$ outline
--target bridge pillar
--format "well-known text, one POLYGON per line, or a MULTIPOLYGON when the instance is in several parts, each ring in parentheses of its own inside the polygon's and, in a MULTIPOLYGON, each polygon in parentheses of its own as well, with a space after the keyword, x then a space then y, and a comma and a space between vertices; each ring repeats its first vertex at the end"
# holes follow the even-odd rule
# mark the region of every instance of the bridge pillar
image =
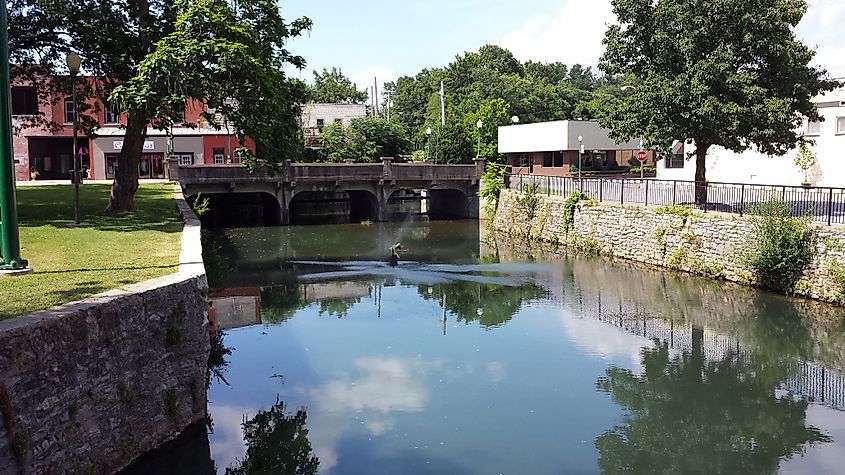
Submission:
POLYGON ((281 182, 274 195, 279 205, 280 213, 280 223, 282 226, 286 226, 290 224, 290 203, 293 193, 292 186, 288 183, 281 182))
POLYGON ((387 208, 388 201, 390 194, 389 187, 386 187, 382 181, 377 187, 376 191, 377 199, 377 222, 383 222, 388 221, 389 218, 387 208))

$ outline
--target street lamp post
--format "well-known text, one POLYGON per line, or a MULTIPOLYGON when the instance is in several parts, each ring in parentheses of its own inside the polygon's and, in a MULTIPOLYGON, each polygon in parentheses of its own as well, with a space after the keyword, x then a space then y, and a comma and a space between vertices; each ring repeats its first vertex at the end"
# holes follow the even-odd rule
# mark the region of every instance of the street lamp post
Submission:
POLYGON ((432 129, 428 126, 425 131, 426 135, 427 135, 426 150, 426 161, 430 161, 430 140, 432 132, 432 129))
POLYGON ((81 221, 80 198, 81 167, 78 150, 78 117, 76 93, 76 81, 81 65, 81 58, 74 52, 69 52, 66 57, 66 63, 72 79, 73 128, 73 176, 72 181, 74 184, 74 220, 76 225, 80 225, 81 221))
POLYGON ((20 244, 17 217, 15 182, 15 174, 13 158, 11 113, 10 106, 10 88, 8 30, 7 11, 4 7, 0 13, 0 274, 7 274, 11 275, 27 273, 31 271, 26 260, 20 257, 20 244))
POLYGON ((578 136, 579 148, 578 172, 579 189, 582 189, 581 171, 582 167, 582 159, 584 152, 583 135, 579 134, 578 136))
POLYGON ((482 119, 481 121, 480 119, 476 122, 476 126, 478 131, 478 139, 477 154, 476 159, 477 161, 480 157, 480 139, 481 129, 483 125, 482 119))

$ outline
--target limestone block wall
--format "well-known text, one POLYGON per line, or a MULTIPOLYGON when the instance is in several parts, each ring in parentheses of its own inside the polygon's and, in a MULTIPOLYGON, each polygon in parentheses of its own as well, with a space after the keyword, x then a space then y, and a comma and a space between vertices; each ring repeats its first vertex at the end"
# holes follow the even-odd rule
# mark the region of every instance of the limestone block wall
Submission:
MULTIPOLYGON (((493 227, 513 236, 540 240, 569 247, 576 250, 599 254, 750 285, 758 284, 755 274, 742 264, 739 257, 749 239, 753 239, 752 223, 749 218, 719 213, 696 213, 688 217, 657 213, 658 207, 626 206, 606 203, 580 202, 574 205, 572 214, 567 212, 566 197, 535 195, 536 203, 527 202, 522 194, 513 190, 503 190, 493 227), (567 224, 567 216, 571 216, 571 222, 567 224)), ((810 298, 841 303, 845 300, 845 290, 840 282, 845 264, 845 228, 813 225, 819 237, 817 250, 814 260, 797 284, 796 294, 810 298)))
POLYGON ((190 424, 204 417, 206 409, 205 383, 209 344, 207 325, 207 285, 201 254, 199 223, 179 193, 177 203, 185 219, 179 272, 174 274, 52 309, 0 322, 0 473, 114 473, 139 455, 173 438, 190 424))

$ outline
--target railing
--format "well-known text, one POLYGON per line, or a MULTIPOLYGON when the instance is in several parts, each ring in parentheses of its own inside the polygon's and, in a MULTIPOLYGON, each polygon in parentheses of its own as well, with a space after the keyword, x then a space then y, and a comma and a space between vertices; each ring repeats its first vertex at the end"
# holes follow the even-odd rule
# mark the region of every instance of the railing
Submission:
POLYGON ((513 174, 505 174, 506 184, 509 189, 524 190, 527 185, 536 185, 538 194, 565 196, 575 191, 581 191, 599 202, 647 205, 682 205, 705 211, 715 211, 742 215, 751 211, 756 205, 775 199, 784 202, 795 217, 808 217, 814 221, 829 224, 845 224, 845 188, 745 184, 739 183, 706 183, 706 205, 695 205, 696 182, 689 181, 628 178, 581 178, 566 176, 552 176, 513 174))

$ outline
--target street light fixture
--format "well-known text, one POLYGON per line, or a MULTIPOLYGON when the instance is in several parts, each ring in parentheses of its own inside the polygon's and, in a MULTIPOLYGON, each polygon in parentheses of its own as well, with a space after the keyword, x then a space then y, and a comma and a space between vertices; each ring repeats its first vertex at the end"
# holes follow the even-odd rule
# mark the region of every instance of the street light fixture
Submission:
POLYGON ((511 117, 511 119, 512 123, 517 124, 518 124, 520 120, 518 116, 515 115, 511 117))
POLYGON ((483 125, 482 119, 481 121, 480 119, 476 122, 476 126, 478 130, 478 143, 476 160, 480 159, 480 139, 481 129, 483 125))
POLYGON ((432 132, 432 129, 428 126, 425 131, 426 135, 427 135, 426 150, 426 161, 430 161, 430 140, 432 132))
POLYGON ((72 181, 74 185, 74 220, 76 225, 80 225, 81 221, 80 198, 80 192, 79 188, 81 179, 81 167, 78 150, 78 120, 76 92, 76 81, 81 65, 81 59, 79 55, 74 52, 69 52, 66 57, 66 63, 72 79, 73 128, 73 160, 72 181))
POLYGON ((582 188, 581 173, 582 163, 582 159, 584 152, 583 135, 579 134, 577 138, 579 143, 579 153, 578 170, 578 174, 579 188, 582 188))

